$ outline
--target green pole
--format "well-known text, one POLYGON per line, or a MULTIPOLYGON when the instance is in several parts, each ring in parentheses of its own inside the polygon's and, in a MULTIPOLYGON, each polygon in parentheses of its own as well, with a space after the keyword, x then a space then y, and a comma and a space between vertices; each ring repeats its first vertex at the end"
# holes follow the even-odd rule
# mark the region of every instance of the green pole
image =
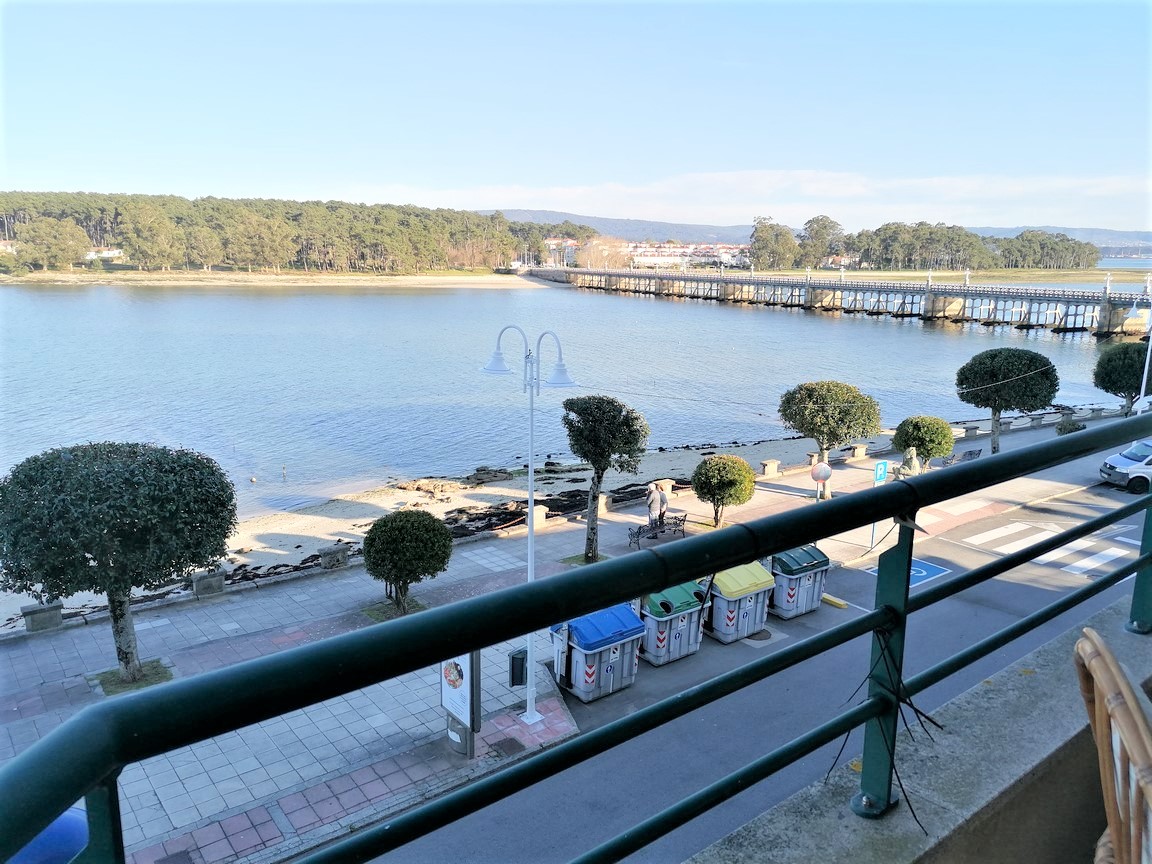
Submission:
POLYGON ((898 727, 900 704, 898 696, 902 688, 902 670, 914 533, 913 523, 915 514, 911 513, 901 521, 897 545, 880 555, 875 600, 875 609, 889 607, 894 613, 894 622, 889 628, 879 628, 873 633, 868 696, 888 701, 888 708, 880 716, 866 722, 860 790, 850 803, 855 814, 868 818, 879 818, 899 801, 893 793, 895 735, 898 727))
MULTIPOLYGON (((1152 563, 1139 567, 1135 579, 1129 620, 1125 627, 1130 632, 1144 634, 1152 633, 1152 563)), ((1152 508, 1145 510, 1144 524, 1141 540, 1140 555, 1147 556, 1152 550, 1152 508)), ((1152 505, 1152 495, 1147 500, 1152 505)))
POLYGON ((125 864, 125 858, 117 780, 120 771, 116 771, 85 796, 88 822, 89 839, 87 847, 73 860, 75 864, 125 864))

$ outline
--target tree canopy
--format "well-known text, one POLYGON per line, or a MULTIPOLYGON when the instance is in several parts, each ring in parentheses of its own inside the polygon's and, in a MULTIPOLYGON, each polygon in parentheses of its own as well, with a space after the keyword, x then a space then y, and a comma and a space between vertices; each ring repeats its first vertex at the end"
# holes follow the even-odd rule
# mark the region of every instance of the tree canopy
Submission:
POLYGON ((786 226, 774 223, 770 217, 756 217, 750 241, 749 257, 756 269, 788 269, 794 265, 800 253, 800 248, 791 229, 786 226))
POLYGON ((598 507, 600 490, 605 473, 609 468, 628 473, 637 473, 650 430, 644 416, 617 399, 600 394, 564 399, 562 420, 573 454, 592 466, 593 476, 588 495, 587 526, 584 558, 589 564, 598 560, 598 507))
POLYGON ((1031 350, 1015 348, 999 348, 980 352, 958 370, 956 376, 957 395, 963 402, 991 410, 991 453, 999 453, 1000 416, 1004 410, 1035 411, 1051 405, 1059 388, 1059 377, 1054 366, 1048 358, 1031 350))
POLYGON ((1140 393, 1148 354, 1148 346, 1143 342, 1128 342, 1106 347, 1098 358, 1093 371, 1093 385, 1102 391, 1124 398, 1124 416, 1131 414, 1133 402, 1145 394, 1140 393))
POLYGON ((141 670, 129 605, 132 588, 154 589, 217 562, 226 552, 226 541, 237 521, 233 486, 215 460, 195 452, 147 444, 103 442, 49 450, 18 463, 0 483, 0 589, 30 594, 43 602, 85 591, 107 594, 118 661, 124 680, 138 680, 141 670))
POLYGON ((953 450, 955 438, 951 425, 942 418, 924 415, 916 415, 904 419, 896 428, 891 444, 897 451, 906 451, 910 448, 915 448, 918 456, 926 462, 930 459, 949 455, 953 450))
POLYGON ((409 587, 433 576, 447 568, 452 553, 452 534, 443 521, 422 510, 399 510, 376 519, 366 533, 363 548, 366 568, 373 578, 387 583, 393 591, 393 601, 403 615, 408 611, 409 587))
POLYGON ((851 385, 836 381, 821 381, 801 384, 789 390, 782 396, 779 407, 779 414, 785 425, 804 437, 814 439, 820 452, 820 461, 827 462, 830 447, 848 443, 856 439, 876 434, 880 429, 880 413, 877 401, 851 385))
POLYGON ((712 504, 714 525, 718 527, 722 524, 724 510, 727 505, 737 506, 751 499, 755 486, 755 472, 743 458, 729 454, 719 454, 706 457, 696 466, 691 479, 693 490, 698 499, 712 504))

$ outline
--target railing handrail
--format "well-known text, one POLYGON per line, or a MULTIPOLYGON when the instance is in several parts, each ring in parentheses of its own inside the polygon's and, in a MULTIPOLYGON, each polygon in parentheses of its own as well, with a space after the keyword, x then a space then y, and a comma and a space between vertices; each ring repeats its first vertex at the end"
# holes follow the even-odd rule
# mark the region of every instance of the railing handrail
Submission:
POLYGON ((1152 434, 1152 413, 1016 450, 822 502, 818 508, 801 508, 552 576, 276 654, 103 702, 85 709, 0 769, 0 858, 12 855, 76 800, 111 779, 127 764, 323 701, 549 625, 883 519, 911 514, 920 508, 1016 478, 1152 434), (164 724, 150 724, 163 715, 164 724))

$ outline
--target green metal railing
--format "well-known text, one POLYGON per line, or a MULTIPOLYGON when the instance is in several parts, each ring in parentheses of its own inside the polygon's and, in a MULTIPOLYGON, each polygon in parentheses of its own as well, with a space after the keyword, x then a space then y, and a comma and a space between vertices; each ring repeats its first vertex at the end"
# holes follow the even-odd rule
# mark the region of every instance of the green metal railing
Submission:
POLYGON ((862 784, 852 806, 861 816, 880 816, 893 804, 893 746, 901 702, 1135 573, 1130 629, 1147 634, 1152 628, 1152 528, 1146 514, 1139 558, 905 681, 901 670, 907 616, 1113 522, 1149 509, 1149 495, 1042 542, 909 596, 915 515, 918 509, 1095 453, 1110 452, 1136 438, 1152 436, 1152 414, 871 489, 610 560, 248 662, 99 703, 84 710, 0 768, 0 860, 7 860, 76 801, 86 797, 90 840, 79 861, 121 862, 126 860, 121 836, 117 776, 126 765, 333 698, 559 622, 883 519, 895 517, 900 524, 897 544, 879 557, 875 610, 522 761, 306 857, 308 863, 367 861, 702 706, 871 632, 873 645, 866 699, 582 856, 581 861, 617 860, 853 729, 864 726, 862 784))

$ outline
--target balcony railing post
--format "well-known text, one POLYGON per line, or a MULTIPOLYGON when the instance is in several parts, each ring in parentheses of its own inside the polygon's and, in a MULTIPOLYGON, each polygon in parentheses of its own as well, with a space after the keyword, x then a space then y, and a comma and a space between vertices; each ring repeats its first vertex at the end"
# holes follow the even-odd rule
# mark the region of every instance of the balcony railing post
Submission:
MULTIPOLYGON (((1128 631, 1140 634, 1152 633, 1152 563, 1140 567, 1135 576, 1129 620, 1125 626, 1128 631)), ((1148 507, 1145 513, 1140 552, 1141 556, 1148 555, 1152 550, 1152 507, 1148 507)))
POLYGON ((866 723, 864 741, 860 792, 853 797, 851 807, 856 814, 868 818, 878 818, 898 802, 893 790, 895 739, 899 717, 903 659, 914 533, 910 523, 915 514, 909 514, 907 521, 900 524, 897 545, 880 555, 875 596, 875 608, 889 607, 894 613, 894 623, 888 628, 878 628, 873 634, 869 679, 868 696, 889 700, 889 708, 880 716, 866 723))
POLYGON ((86 849, 74 860, 74 864, 126 864, 117 781, 119 770, 104 780, 85 796, 89 838, 86 849))

